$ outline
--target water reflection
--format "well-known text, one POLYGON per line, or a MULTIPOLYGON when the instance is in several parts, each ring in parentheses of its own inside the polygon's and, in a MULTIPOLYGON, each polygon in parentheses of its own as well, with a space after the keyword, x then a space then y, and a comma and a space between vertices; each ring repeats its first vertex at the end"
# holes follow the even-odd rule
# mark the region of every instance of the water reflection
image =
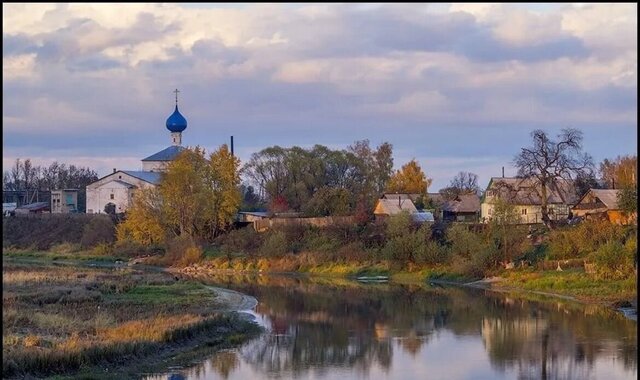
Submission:
POLYGON ((270 325, 270 331, 239 349, 221 352, 197 366, 181 372, 190 379, 323 378, 381 378, 492 379, 496 378, 529 379, 637 378, 637 324, 608 309, 558 300, 530 300, 477 289, 431 287, 427 285, 368 284, 364 285, 343 280, 338 282, 320 279, 257 276, 252 277, 219 277, 207 279, 209 283, 239 291, 256 297, 259 301, 256 311, 270 325))

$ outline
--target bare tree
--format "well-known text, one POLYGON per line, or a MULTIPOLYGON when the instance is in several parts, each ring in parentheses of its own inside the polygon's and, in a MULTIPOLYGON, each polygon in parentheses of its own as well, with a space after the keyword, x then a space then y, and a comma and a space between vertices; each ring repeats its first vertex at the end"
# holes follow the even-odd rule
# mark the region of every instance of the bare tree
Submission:
MULTIPOLYGON (((543 130, 534 130, 531 135, 533 140, 533 146, 528 148, 522 148, 520 153, 514 158, 514 163, 518 170, 518 177, 532 179, 535 184, 541 200, 541 213, 543 223, 549 227, 550 219, 548 213, 548 195, 551 190, 555 190, 561 193, 568 188, 559 183, 563 181, 572 181, 578 176, 593 171, 593 164, 591 156, 582 152, 582 133, 575 129, 563 129, 554 142, 543 130)), ((571 194, 564 194, 565 198, 571 194)))
POLYGON ((476 174, 468 172, 461 171, 453 178, 448 187, 440 190, 440 193, 447 198, 454 198, 459 195, 466 194, 478 194, 480 190, 478 183, 478 177, 476 174))

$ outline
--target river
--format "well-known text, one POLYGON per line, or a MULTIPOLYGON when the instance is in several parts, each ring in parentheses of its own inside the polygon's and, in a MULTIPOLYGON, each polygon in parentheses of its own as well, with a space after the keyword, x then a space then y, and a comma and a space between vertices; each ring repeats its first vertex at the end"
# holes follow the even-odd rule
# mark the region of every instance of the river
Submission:
POLYGON ((222 351, 187 368, 176 369, 169 373, 147 377, 153 379, 435 379, 634 379, 637 375, 637 323, 608 308, 530 294, 508 294, 479 289, 423 284, 364 283, 346 280, 281 276, 219 276, 207 279, 206 283, 255 297, 259 301, 253 312, 268 332, 236 349, 222 351))

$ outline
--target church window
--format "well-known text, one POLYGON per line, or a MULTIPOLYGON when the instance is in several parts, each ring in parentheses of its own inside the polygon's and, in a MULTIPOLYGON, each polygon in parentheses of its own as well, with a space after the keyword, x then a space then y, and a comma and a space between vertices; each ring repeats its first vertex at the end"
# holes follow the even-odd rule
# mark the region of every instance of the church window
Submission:
POLYGON ((120 174, 119 177, 120 180, 122 178, 120 174))
POLYGON ((114 198, 114 194, 110 194, 110 199, 113 200, 114 198))

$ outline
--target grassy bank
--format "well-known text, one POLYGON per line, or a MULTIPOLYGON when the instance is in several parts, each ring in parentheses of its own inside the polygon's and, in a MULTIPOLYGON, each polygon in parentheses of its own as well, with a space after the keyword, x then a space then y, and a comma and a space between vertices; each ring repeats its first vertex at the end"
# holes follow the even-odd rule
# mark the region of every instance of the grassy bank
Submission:
POLYGON ((76 377, 89 373, 93 379, 103 372, 105 378, 136 378, 140 372, 155 372, 181 361, 193 359, 191 348, 201 347, 198 352, 203 353, 237 344, 258 332, 258 326, 234 314, 216 314, 211 311, 224 305, 216 305, 214 293, 198 283, 181 280, 163 273, 146 272, 126 267, 109 269, 93 267, 59 266, 47 259, 38 263, 19 261, 15 258, 3 257, 3 378, 42 377, 60 375, 76 377), (186 357, 182 352, 191 352, 186 357))

